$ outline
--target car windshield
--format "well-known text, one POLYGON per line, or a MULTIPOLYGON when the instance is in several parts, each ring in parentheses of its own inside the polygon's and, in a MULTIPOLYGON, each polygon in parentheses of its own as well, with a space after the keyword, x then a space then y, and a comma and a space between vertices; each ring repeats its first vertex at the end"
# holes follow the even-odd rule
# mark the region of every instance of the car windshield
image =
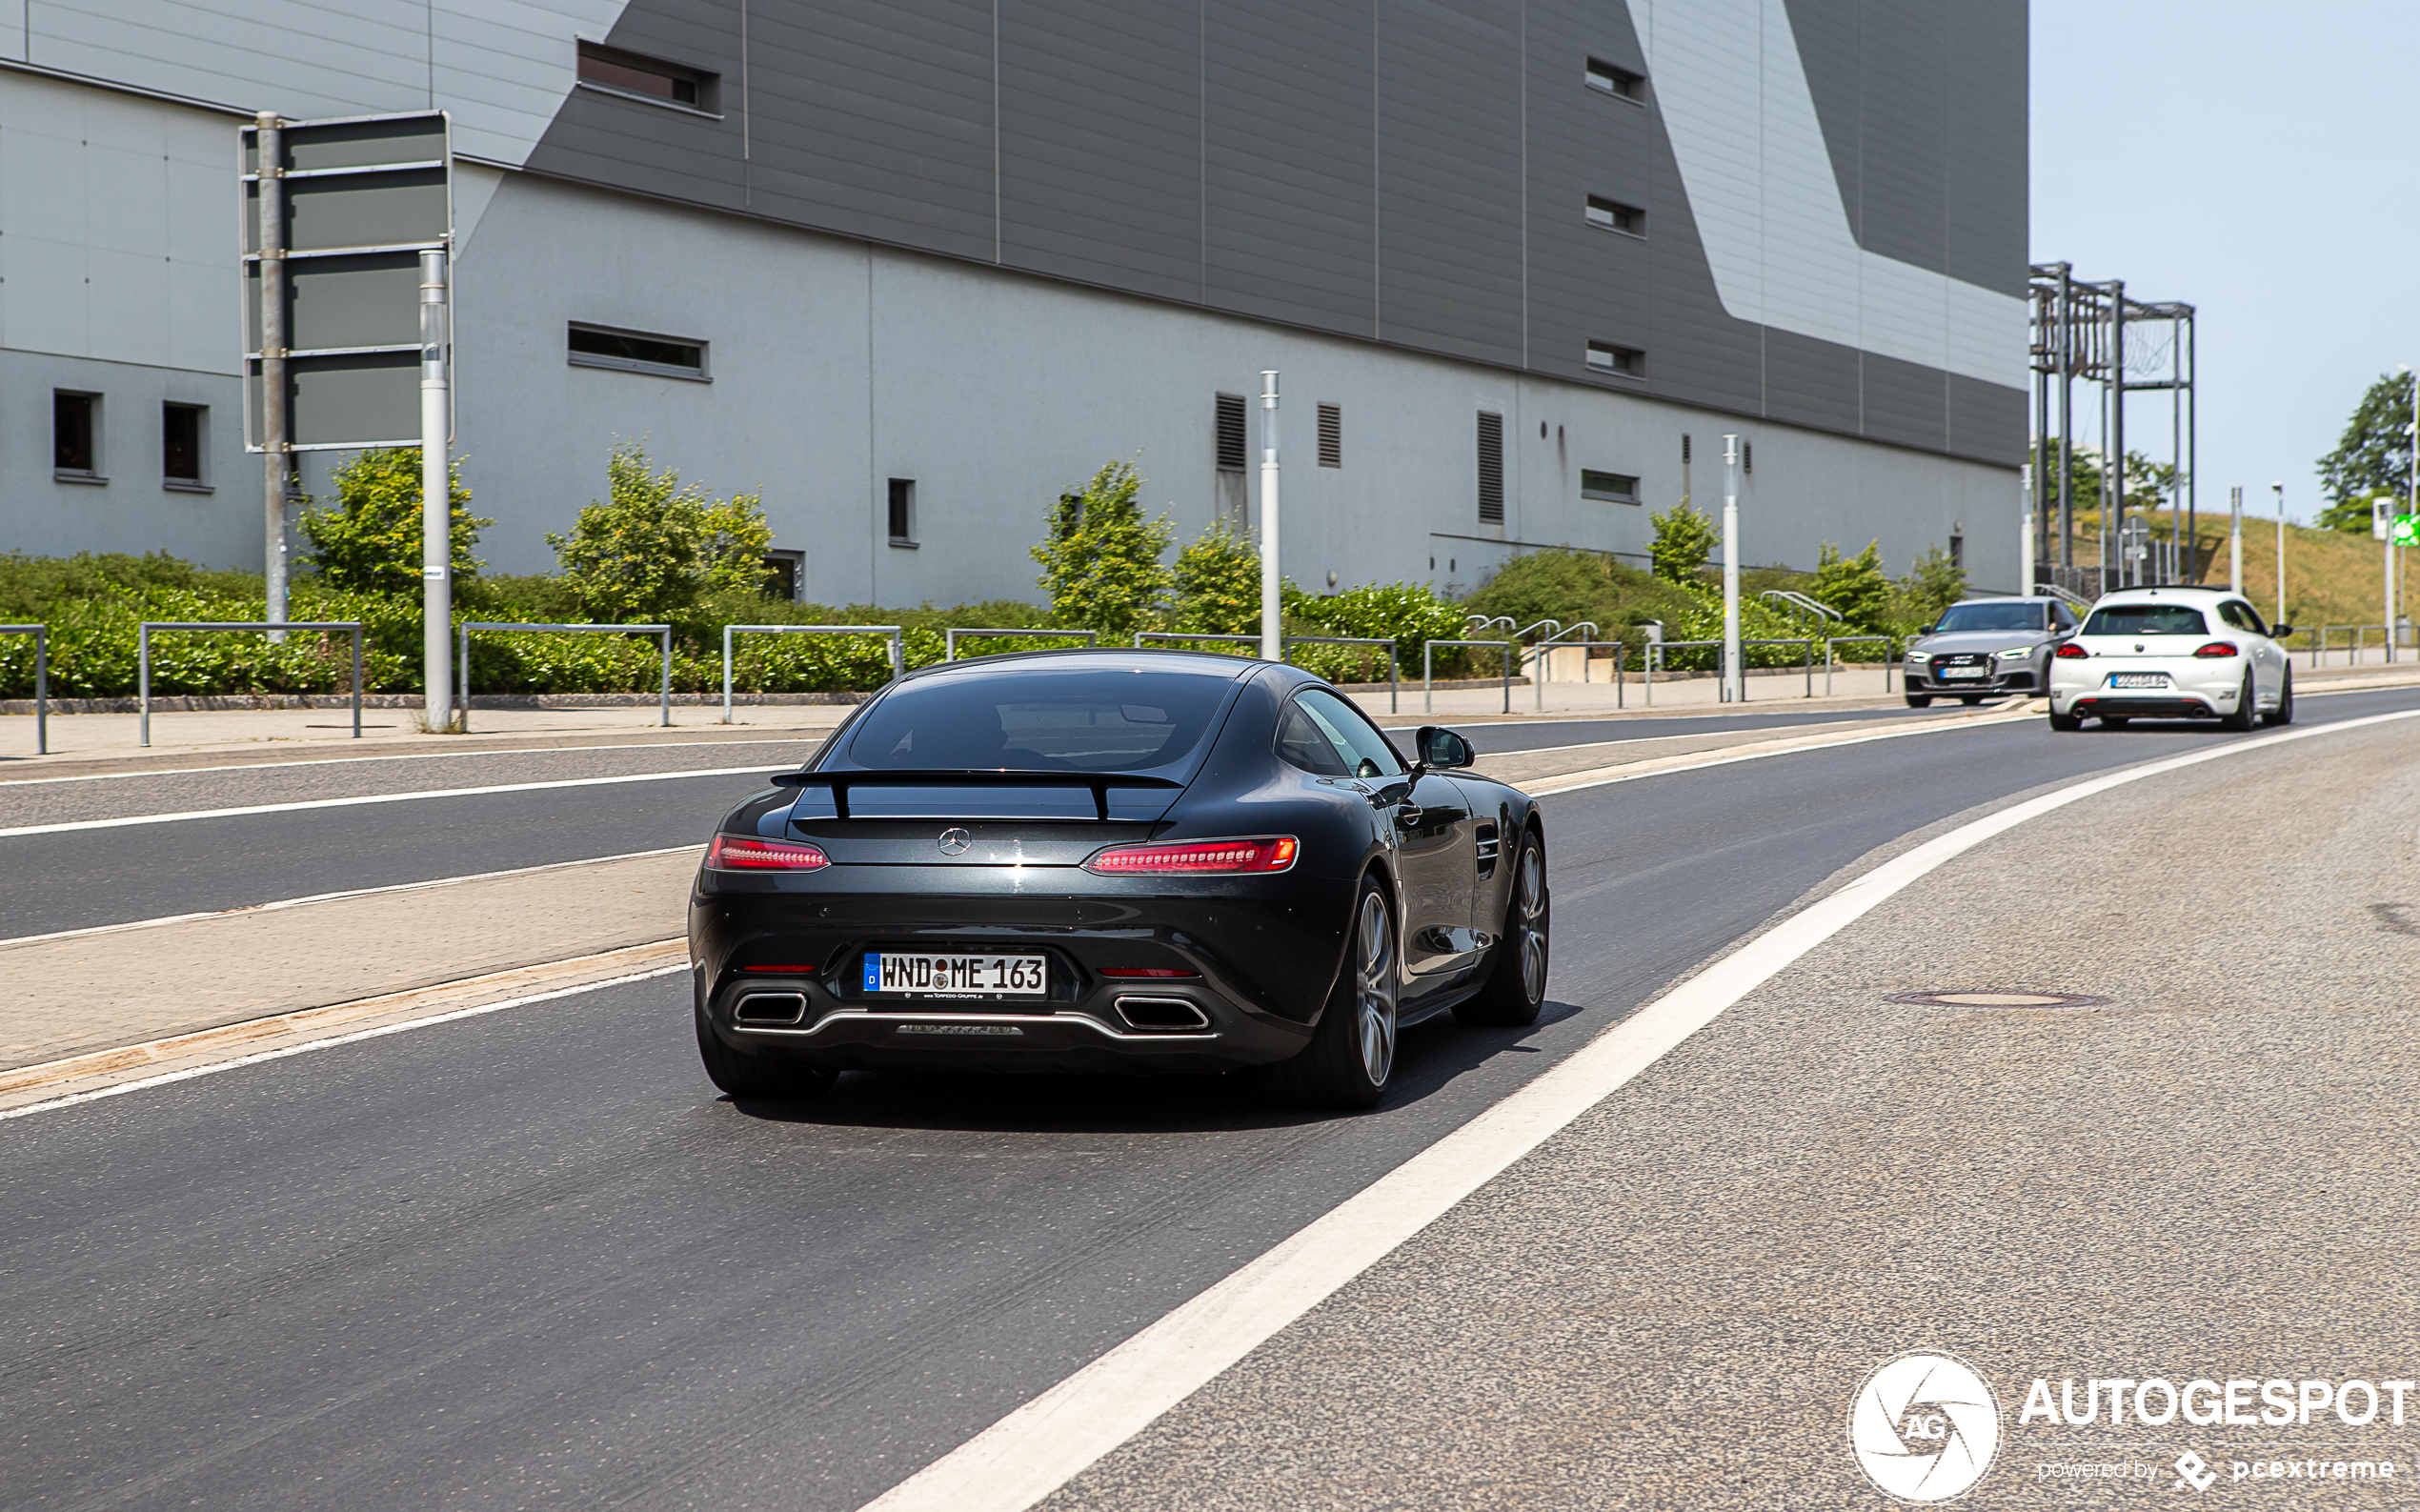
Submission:
POLYGON ((2199 635, 2207 633, 2207 624, 2202 612, 2183 605, 2166 604, 2121 604, 2095 609, 2081 634, 2089 636, 2172 635, 2199 635))
POLYGON ((1182 761, 1200 742, 1234 681, 1232 672, 1175 672, 1095 666, 1024 666, 952 673, 905 684, 881 696, 867 712, 846 749, 854 765, 873 770, 1141 771, 1182 761))
POLYGON ((1944 611, 1935 627, 1936 633, 1968 632, 2038 631, 2044 628, 2044 612, 2038 604, 2021 599, 2003 602, 1972 602, 1956 604, 1944 611))

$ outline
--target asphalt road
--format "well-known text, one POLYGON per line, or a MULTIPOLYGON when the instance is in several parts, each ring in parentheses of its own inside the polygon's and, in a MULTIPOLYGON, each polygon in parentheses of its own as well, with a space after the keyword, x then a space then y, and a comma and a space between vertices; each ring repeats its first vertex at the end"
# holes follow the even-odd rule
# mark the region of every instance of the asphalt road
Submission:
MULTIPOLYGON (((0 1123, 0 1477, 10 1507, 321 1507, 373 1500, 387 1508, 550 1505, 853 1508, 1509 1093, 1635 1007, 1873 848, 1962 813, 2083 775, 2230 738, 2204 728, 2052 736, 2035 720, 1686 772, 1546 800, 1558 924, 1551 1006, 1540 1026, 1523 1033, 1432 1025, 1405 1036, 1399 1085, 1384 1110, 1358 1119, 1272 1115, 1215 1078, 1171 1082, 854 1076, 810 1115, 774 1116, 716 1099, 687 1044, 687 1005, 679 978, 660 978, 0 1123)), ((2420 705, 2410 690, 2306 700, 2306 723, 2420 705)), ((464 808, 467 845, 486 799, 335 813, 344 831, 416 809, 464 808)), ((575 790, 558 816, 613 813, 647 786, 575 790)))

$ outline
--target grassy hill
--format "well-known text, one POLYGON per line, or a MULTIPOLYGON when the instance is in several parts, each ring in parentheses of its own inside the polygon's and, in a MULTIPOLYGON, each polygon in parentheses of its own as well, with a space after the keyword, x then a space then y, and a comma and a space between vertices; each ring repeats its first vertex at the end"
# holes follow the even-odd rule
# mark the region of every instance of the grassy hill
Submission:
MULTIPOLYGON (((2383 624, 2383 547, 2368 535, 2289 524, 2286 531, 2287 611, 2281 617, 2297 626, 2383 624)), ((2244 534, 2244 590, 2263 615, 2276 616, 2276 522, 2247 512, 2244 534)), ((2215 517, 2201 515, 2195 532, 2203 557, 2202 581, 2218 587, 2227 584, 2228 568, 2228 520, 2222 508, 2215 517)), ((2405 549, 2401 568, 2404 615, 2420 618, 2420 584, 2410 580, 2420 570, 2420 551, 2405 549)), ((2164 512, 2150 515, 2155 534, 2172 539, 2182 520, 2164 512)), ((2087 530, 2087 515, 2078 514, 2079 534, 2087 530)))

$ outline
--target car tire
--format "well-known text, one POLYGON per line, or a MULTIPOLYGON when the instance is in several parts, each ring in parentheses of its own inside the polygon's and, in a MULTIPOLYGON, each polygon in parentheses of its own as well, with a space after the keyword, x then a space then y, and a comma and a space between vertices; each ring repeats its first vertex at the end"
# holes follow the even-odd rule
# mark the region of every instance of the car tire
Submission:
POLYGON ((1549 964, 1551 900, 1546 879, 1542 837, 1533 832, 1524 832, 1518 853, 1502 933, 1483 984, 1477 995, 1453 1009, 1456 1018, 1465 1025, 1516 1027, 1534 1024, 1543 1004, 1549 964))
POLYGON ((1382 1099, 1391 1074, 1396 1045, 1400 964, 1395 925, 1382 886, 1375 877, 1364 878, 1356 901, 1344 966, 1314 1029, 1310 1043, 1291 1058, 1260 1069, 1259 1087, 1264 1099, 1290 1107, 1358 1111, 1375 1107, 1382 1099))
POLYGON ((831 1091, 838 1073, 804 1066, 775 1052, 742 1052, 730 1048, 712 1031, 701 1010, 695 1013, 698 1050, 708 1077, 719 1090, 737 1100, 798 1100, 819 1097, 831 1091))
POLYGON ((1982 696, 1960 696, 1959 700, 1962 706, 1970 707, 1976 707, 1984 701, 1982 696))
POLYGON ((2058 733, 2074 733, 2082 728, 2083 720, 2082 716, 2070 714, 2063 715, 2054 706, 2048 710, 2048 723, 2051 730, 2058 733))
POLYGON ((2254 730, 2260 721, 2256 702, 2256 680, 2249 667, 2244 674, 2235 713, 2221 716, 2219 721, 2221 729, 2233 733, 2247 733, 2254 730))
POLYGON ((1929 695, 1921 695, 1909 694, 1904 696, 1906 706, 1919 709, 1928 708, 1933 700, 1929 695))
POLYGON ((2278 707, 2273 711, 2261 716, 2262 723, 2271 726, 2287 726, 2292 723, 2294 712, 2293 688, 2290 666, 2285 670, 2278 707))

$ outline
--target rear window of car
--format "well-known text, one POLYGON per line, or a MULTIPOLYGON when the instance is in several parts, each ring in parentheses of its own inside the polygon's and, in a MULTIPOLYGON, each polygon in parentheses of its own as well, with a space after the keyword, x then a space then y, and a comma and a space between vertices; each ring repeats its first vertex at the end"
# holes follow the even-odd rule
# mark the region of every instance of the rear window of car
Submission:
POLYGON ((1937 633, 1966 632, 2037 631, 2044 629, 2044 610, 2037 604, 2022 601, 2003 603, 1979 602, 1956 604, 1944 611, 1935 627, 1937 633))
POLYGON ((2151 604, 2125 604, 2095 609, 2082 632, 2086 636, 2170 635, 2199 635, 2207 633, 2207 622, 2201 611, 2182 605, 2151 604))
POLYGON ((872 770, 1142 771, 1181 762, 1200 746, 1233 685, 1233 674, 1125 670, 1098 666, 975 669, 911 682, 883 695, 867 712, 850 740, 846 756, 855 766, 872 770))

